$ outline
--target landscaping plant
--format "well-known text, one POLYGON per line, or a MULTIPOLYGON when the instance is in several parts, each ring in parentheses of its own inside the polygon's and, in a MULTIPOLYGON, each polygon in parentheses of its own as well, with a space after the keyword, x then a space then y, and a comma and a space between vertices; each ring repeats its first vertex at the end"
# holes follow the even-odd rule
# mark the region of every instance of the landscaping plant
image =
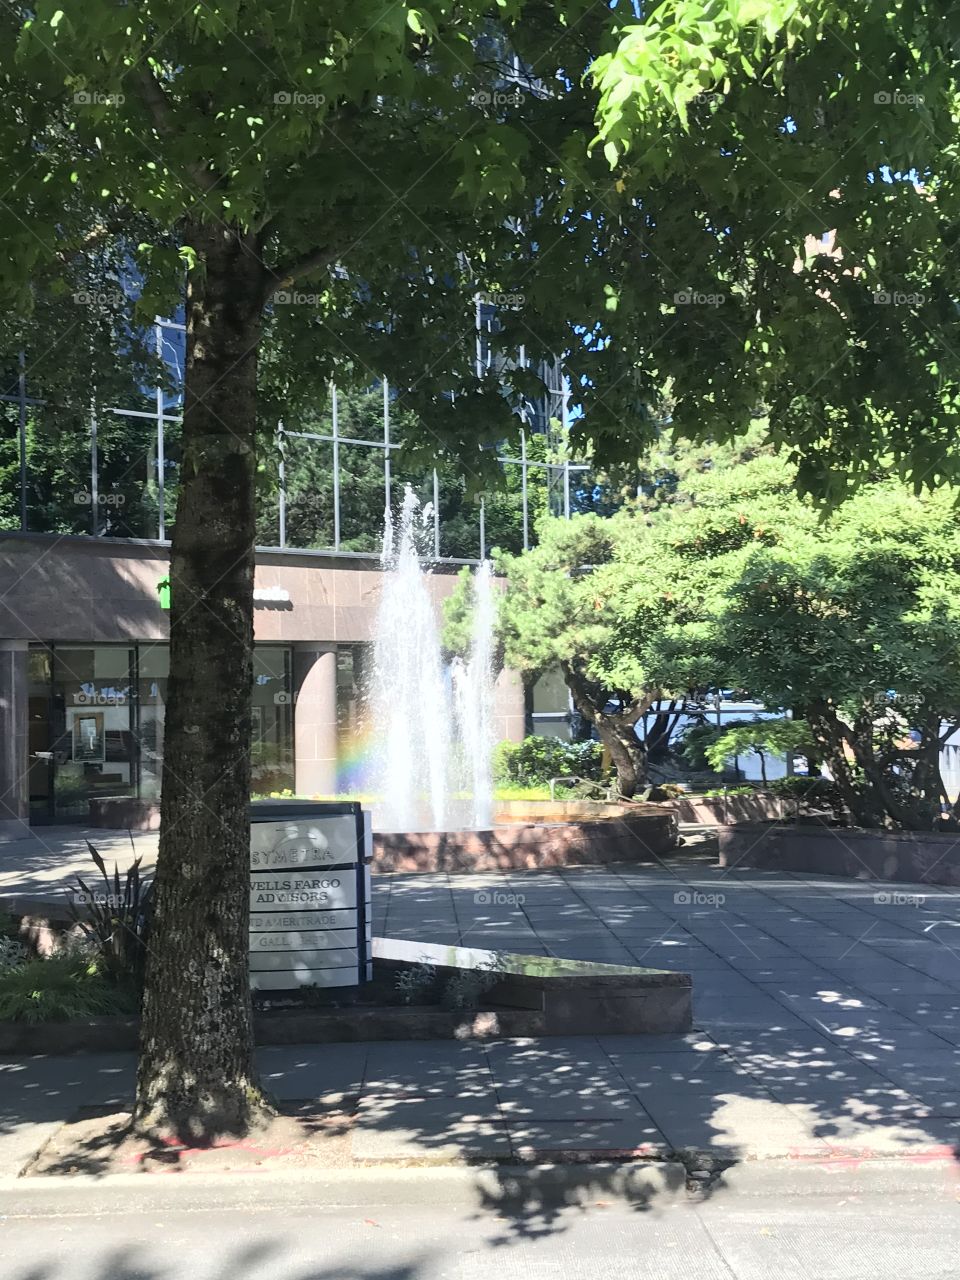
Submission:
POLYGON ((140 873, 141 858, 136 858, 122 880, 116 863, 111 877, 99 852, 88 839, 87 846, 103 880, 104 890, 93 890, 78 876, 80 893, 70 907, 71 918, 94 949, 107 975, 117 983, 133 982, 138 990, 142 989, 152 904, 152 882, 143 880, 140 873))

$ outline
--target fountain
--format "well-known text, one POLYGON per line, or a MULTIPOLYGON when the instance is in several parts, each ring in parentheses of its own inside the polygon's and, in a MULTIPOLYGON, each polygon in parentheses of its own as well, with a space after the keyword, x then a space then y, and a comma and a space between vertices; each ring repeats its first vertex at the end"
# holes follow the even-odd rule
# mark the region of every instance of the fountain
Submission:
POLYGON ((443 660, 436 599, 430 588, 434 515, 407 486, 396 521, 387 513, 382 556, 383 582, 377 618, 372 669, 366 688, 366 721, 377 745, 370 782, 373 793, 374 864, 379 872, 483 872, 642 860, 664 856, 677 845, 677 817, 672 807, 598 802, 506 801, 495 812, 492 780, 495 588, 490 565, 484 562, 473 575, 471 631, 465 654, 447 665, 443 660))
POLYGON ((386 513, 382 560, 384 575, 376 628, 373 668, 368 694, 369 714, 380 744, 377 762, 377 827, 387 831, 440 831, 491 826, 493 813, 492 754, 493 743, 493 638, 495 614, 491 568, 485 561, 474 577, 475 605, 469 654, 446 667, 443 661, 435 602, 429 588, 429 558, 424 549, 432 528, 432 507, 422 507, 409 485, 405 488, 398 524, 386 513))

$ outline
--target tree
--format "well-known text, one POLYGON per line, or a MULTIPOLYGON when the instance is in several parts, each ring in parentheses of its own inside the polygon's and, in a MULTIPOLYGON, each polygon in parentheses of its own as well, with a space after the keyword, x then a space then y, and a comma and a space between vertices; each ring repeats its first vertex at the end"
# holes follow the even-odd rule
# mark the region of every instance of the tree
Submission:
POLYGON ((958 242, 958 153, 951 145, 958 88, 958 13, 941 0, 894 6, 838 0, 770 0, 703 7, 692 0, 660 0, 622 23, 617 49, 599 56, 592 69, 601 92, 599 136, 614 179, 602 215, 622 226, 618 271, 610 254, 610 308, 597 335, 617 347, 623 375, 638 389, 665 389, 670 422, 682 435, 728 440, 756 413, 769 413, 772 440, 795 462, 800 485, 834 502, 874 476, 878 465, 895 468, 912 486, 933 486, 958 476, 958 313, 955 303, 958 242), (651 313, 662 332, 650 334, 651 313))
MULTIPOLYGON (((959 721, 960 653, 956 638, 960 561, 960 521, 950 491, 919 497, 892 480, 865 487, 826 519, 792 491, 793 477, 776 459, 760 454, 728 471, 721 466, 688 478, 690 502, 666 506, 653 523, 657 553, 648 559, 661 577, 636 582, 637 609, 629 625, 634 636, 642 636, 648 677, 667 685, 699 680, 747 691, 771 710, 790 711, 797 718, 776 731, 768 720, 737 730, 733 737, 808 732, 817 755, 826 763, 854 819, 861 825, 929 829, 938 821, 942 797, 938 752, 959 721), (652 612, 659 583, 683 595, 681 604, 662 627, 653 626, 652 612)), ((737 744, 722 737, 708 757, 715 767, 737 744)))
POLYGON ((944 794, 939 765, 940 749, 960 721, 957 593, 960 588, 960 525, 951 495, 943 493, 920 500, 892 485, 869 488, 841 509, 816 536, 798 537, 783 545, 758 548, 730 584, 728 602, 718 618, 718 638, 740 680, 765 702, 800 710, 857 823, 927 830, 937 823, 944 794))
POLYGON ((254 1074, 247 966, 247 877, 253 552, 257 518, 256 477, 278 419, 300 420, 331 380, 366 388, 380 374, 421 424, 408 452, 412 462, 457 463, 471 495, 496 471, 493 448, 518 430, 517 408, 544 389, 531 369, 558 350, 539 318, 566 309, 571 328, 582 320, 582 301, 564 278, 564 262, 530 276, 552 242, 563 260, 581 253, 565 241, 567 154, 582 154, 593 120, 592 92, 581 80, 595 49, 612 39, 610 14, 585 2, 451 5, 439 0, 414 8, 370 0, 317 8, 298 0, 249 6, 230 0, 185 12, 167 0, 128 9, 92 0, 79 15, 49 5, 6 7, 2 20, 0 143, 16 177, 1 214, 9 252, 0 281, 13 310, 28 312, 33 281, 64 276, 74 258, 101 242, 128 256, 142 318, 172 313, 185 295, 187 342, 179 488, 171 558, 171 655, 155 922, 145 995, 135 1117, 137 1126, 192 1139, 242 1130, 268 1111, 254 1074), (515 298, 523 285, 524 320, 505 307, 499 326, 505 352, 526 346, 530 364, 478 361, 474 300, 479 292, 515 298))
POLYGON ((809 728, 804 721, 782 718, 772 719, 757 719, 751 722, 718 727, 714 741, 707 745, 704 754, 711 767, 721 773, 729 760, 747 754, 757 755, 760 766, 762 783, 767 784, 766 760, 768 755, 783 755, 795 752, 809 752, 813 746, 809 728))
POLYGON ((542 521, 538 546, 519 556, 499 556, 496 568, 506 577, 506 589, 499 602, 498 633, 506 664, 532 680, 551 667, 559 667, 577 710, 592 725, 615 766, 620 794, 627 798, 634 796, 646 777, 646 754, 635 727, 660 695, 660 690, 647 676, 641 652, 624 643, 625 632, 619 611, 621 580, 633 573, 634 566, 621 557, 623 524, 631 517, 627 513, 606 519, 591 515, 542 521))

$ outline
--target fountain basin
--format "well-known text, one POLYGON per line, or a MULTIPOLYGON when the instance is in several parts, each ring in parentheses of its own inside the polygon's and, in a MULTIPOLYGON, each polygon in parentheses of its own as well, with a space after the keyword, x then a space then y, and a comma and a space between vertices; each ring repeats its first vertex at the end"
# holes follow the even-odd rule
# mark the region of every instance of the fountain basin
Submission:
POLYGON ((610 805, 601 807, 612 812, 573 821, 559 815, 557 821, 524 822, 520 817, 485 830, 402 832, 375 832, 373 839, 373 869, 378 872, 495 872, 623 862, 640 863, 656 861, 678 845, 678 823, 675 811, 654 804, 624 806, 610 805))

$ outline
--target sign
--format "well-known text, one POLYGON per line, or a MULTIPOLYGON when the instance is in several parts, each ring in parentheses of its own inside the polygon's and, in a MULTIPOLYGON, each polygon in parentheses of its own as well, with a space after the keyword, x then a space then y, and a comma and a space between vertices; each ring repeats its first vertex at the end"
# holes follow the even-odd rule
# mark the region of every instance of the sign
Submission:
POLYGON ((292 973, 286 972, 251 972, 250 977, 251 991, 287 991, 305 986, 330 987, 339 987, 354 986, 358 984, 358 966, 354 964, 347 968, 313 970, 302 968, 292 973))
POLYGON ((317 912, 281 911, 276 912, 266 911, 251 914, 250 927, 251 932, 296 929, 356 929, 357 915, 355 910, 317 912))
POLYGON ((371 891, 368 861, 371 850, 369 815, 362 812, 359 805, 292 801, 288 807, 270 803, 254 807, 251 819, 249 961, 251 990, 258 991, 296 990, 305 986, 344 986, 360 984, 371 976, 371 891))
POLYGON ((357 907, 357 883, 355 874, 340 874, 319 869, 291 874, 251 876, 250 911, 291 907, 301 910, 331 910, 357 907))
POLYGON ((338 865, 354 865, 361 860, 358 844, 357 823, 353 814, 319 816, 310 819, 292 818, 282 821, 251 822, 251 869, 293 868, 338 865))

